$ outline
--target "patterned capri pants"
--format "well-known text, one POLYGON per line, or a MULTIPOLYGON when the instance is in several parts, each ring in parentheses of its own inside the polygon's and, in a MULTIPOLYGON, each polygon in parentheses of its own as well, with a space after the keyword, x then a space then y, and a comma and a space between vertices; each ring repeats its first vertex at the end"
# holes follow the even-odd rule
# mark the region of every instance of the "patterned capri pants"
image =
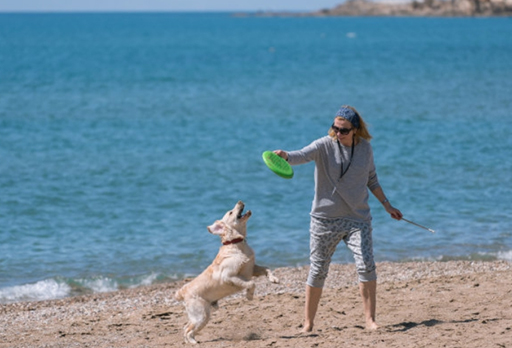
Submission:
POLYGON ((372 230, 371 223, 356 221, 344 218, 334 219, 324 219, 315 217, 311 217, 310 232, 310 269, 307 281, 308 285, 314 287, 323 287, 327 276, 332 256, 342 239, 353 254, 358 275, 361 282, 366 282, 376 280, 376 268, 373 255, 372 236, 372 230))

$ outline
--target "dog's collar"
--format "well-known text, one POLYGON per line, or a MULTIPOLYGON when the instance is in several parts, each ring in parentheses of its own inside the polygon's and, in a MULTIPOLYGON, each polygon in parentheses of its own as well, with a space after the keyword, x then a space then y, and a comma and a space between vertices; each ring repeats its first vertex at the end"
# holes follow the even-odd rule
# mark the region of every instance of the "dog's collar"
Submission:
POLYGON ((223 246, 224 245, 236 244, 244 241, 244 238, 236 238, 236 239, 229 241, 223 242, 223 246))

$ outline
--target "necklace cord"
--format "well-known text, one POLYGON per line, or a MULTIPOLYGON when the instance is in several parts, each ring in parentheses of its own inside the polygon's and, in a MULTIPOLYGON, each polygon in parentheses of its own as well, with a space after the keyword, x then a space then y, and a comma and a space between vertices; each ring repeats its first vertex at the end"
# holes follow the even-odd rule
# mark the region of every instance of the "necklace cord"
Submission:
POLYGON ((343 177, 348 170, 352 162, 353 157, 354 153, 355 136, 353 136, 351 150, 351 155, 350 160, 346 169, 344 171, 343 168, 343 160, 342 155, 341 157, 342 151, 341 146, 339 141, 337 138, 337 144, 340 152, 341 162, 341 168, 340 170, 341 172, 339 180, 343 177))

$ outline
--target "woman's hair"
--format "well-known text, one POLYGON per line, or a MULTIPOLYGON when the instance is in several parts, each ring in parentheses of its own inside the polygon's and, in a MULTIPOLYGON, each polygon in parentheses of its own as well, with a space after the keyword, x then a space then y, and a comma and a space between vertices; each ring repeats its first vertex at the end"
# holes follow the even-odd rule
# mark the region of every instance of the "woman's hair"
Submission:
MULTIPOLYGON (((343 105, 342 108, 346 108, 350 109, 356 113, 359 118, 359 122, 360 124, 355 134, 356 137, 362 138, 368 141, 369 141, 373 138, 372 137, 369 132, 366 124, 363 119, 359 113, 354 107, 346 105, 343 105)), ((336 134, 332 128, 330 128, 328 132, 328 133, 333 139, 337 139, 337 135, 336 134)), ((340 116, 336 116, 335 119, 346 119, 340 116)))

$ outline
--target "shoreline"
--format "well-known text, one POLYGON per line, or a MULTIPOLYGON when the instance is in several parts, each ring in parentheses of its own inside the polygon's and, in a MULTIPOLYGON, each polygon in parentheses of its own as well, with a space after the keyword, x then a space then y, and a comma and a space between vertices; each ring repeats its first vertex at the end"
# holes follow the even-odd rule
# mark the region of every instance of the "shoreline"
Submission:
MULTIPOLYGON (((243 346, 248 347, 294 347, 303 341, 307 346, 338 347, 344 344, 379 347, 441 347, 445 346, 488 347, 508 346, 512 330, 512 306, 509 300, 512 294, 512 263, 505 261, 448 261, 444 262, 430 262, 378 263, 377 321, 382 327, 374 332, 363 330, 362 304, 359 297, 354 264, 333 264, 330 268, 313 333, 304 337, 296 337, 301 325, 304 300, 304 286, 309 267, 279 268, 272 271, 281 280, 280 284, 272 284, 258 277, 254 301, 248 301, 239 294, 221 300, 209 323, 196 337, 203 347, 243 346)), ((107 347, 187 347, 182 338, 182 328, 187 320, 183 305, 173 299, 174 293, 186 280, 169 283, 151 285, 105 293, 33 302, 19 302, 0 305, 0 347, 59 347, 82 346, 107 347)))

